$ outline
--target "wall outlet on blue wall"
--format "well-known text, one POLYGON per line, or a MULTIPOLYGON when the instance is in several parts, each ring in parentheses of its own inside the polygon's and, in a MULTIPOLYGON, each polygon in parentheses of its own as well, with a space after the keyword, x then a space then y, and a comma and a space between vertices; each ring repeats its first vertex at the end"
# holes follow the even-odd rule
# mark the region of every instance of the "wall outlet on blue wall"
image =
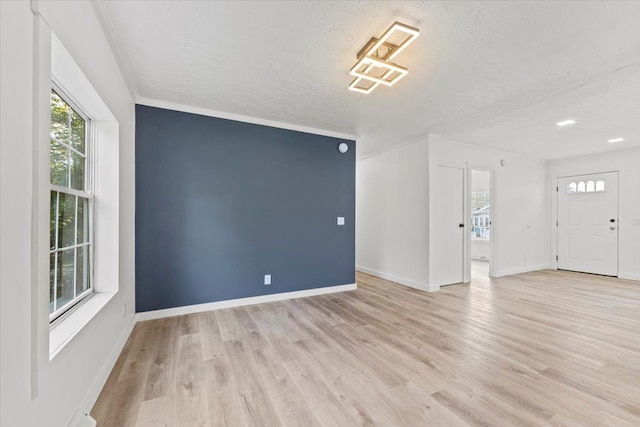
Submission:
POLYGON ((270 285, 271 283, 271 276, 272 275, 268 274, 264 276, 264 285, 270 285))

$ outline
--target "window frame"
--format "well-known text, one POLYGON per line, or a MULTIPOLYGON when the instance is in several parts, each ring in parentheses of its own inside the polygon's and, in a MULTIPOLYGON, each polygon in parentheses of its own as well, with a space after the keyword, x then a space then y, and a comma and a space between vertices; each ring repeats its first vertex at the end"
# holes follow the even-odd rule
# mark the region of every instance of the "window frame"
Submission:
MULTIPOLYGON (((112 304, 121 291, 120 244, 120 215, 121 211, 120 162, 121 144, 127 142, 124 149, 133 155, 132 145, 134 137, 133 122, 127 121, 122 125, 95 87, 95 81, 88 79, 62 41, 44 24, 38 35, 38 55, 35 59, 46 65, 38 70, 36 91, 38 108, 37 148, 38 162, 34 190, 38 194, 33 205, 38 214, 34 216, 33 222, 38 235, 33 268, 37 270, 37 291, 32 294, 34 304, 38 311, 37 332, 48 348, 48 361, 52 361, 64 352, 77 336, 95 320, 99 313, 105 313, 108 304, 112 304), (91 146, 94 168, 92 172, 94 202, 92 238, 92 282, 94 293, 70 309, 53 323, 49 322, 50 283, 49 270, 51 192, 50 188, 51 102, 52 83, 57 83, 58 90, 62 89, 65 99, 91 119, 91 146)), ((130 308, 134 305, 128 286, 122 296, 130 308)), ((122 318, 130 321, 134 316, 130 309, 122 318)), ((119 110, 124 116, 129 117, 124 108, 119 110)))
POLYGON ((602 193, 606 192, 606 180, 599 178, 596 178, 585 181, 571 181, 567 183, 566 194, 569 195, 585 194, 602 193), (584 191, 579 191, 580 184, 583 184, 584 191), (593 184, 592 190, 589 190, 589 183, 593 184), (600 189, 599 184, 602 184, 600 189))
MULTIPOLYGON (((50 328, 54 327, 85 302, 95 295, 94 278, 94 205, 95 181, 94 176, 96 163, 94 145, 96 139, 92 137, 92 120, 82 107, 68 93, 52 75, 50 96, 54 93, 85 121, 85 154, 81 153, 67 142, 56 140, 57 144, 63 144, 69 150, 67 156, 70 157, 71 151, 84 156, 85 161, 84 170, 84 191, 72 188, 69 175, 69 187, 65 187, 51 183, 51 140, 54 136, 49 134, 49 193, 57 192, 56 209, 56 245, 54 250, 49 247, 48 255, 57 254, 67 250, 74 250, 74 295, 77 290, 77 269, 78 248, 88 247, 88 288, 83 291, 54 311, 49 313, 50 328), (58 247, 58 236, 59 228, 57 224, 58 219, 59 199, 62 193, 75 197, 74 244, 63 248, 58 247), (77 240, 78 206, 79 198, 88 199, 87 228, 88 232, 87 241, 79 244, 77 240)), ((56 301, 57 282, 57 256, 54 265, 54 282, 53 287, 54 301, 56 301)), ((49 291, 51 295, 51 282, 49 282, 49 291)), ((48 236, 51 238, 51 228, 48 236)), ((51 209, 47 214, 51 216, 51 209)), ((52 270, 49 266, 49 275, 52 270)))

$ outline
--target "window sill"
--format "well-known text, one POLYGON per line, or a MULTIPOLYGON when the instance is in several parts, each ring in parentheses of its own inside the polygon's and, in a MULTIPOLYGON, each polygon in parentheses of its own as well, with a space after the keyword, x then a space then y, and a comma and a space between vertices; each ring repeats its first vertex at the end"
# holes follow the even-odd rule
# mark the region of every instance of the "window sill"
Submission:
POLYGON ((50 330, 49 339, 49 360, 51 361, 91 320, 111 299, 115 296, 116 292, 104 292, 97 293, 68 316, 50 330))

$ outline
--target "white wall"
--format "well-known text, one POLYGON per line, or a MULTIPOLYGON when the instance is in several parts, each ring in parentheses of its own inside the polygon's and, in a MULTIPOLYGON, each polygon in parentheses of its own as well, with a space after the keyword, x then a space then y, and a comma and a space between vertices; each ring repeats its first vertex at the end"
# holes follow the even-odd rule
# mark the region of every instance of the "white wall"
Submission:
POLYGON ((490 260, 490 241, 486 240, 472 239, 471 242, 471 258, 475 260, 479 260, 488 261, 490 260))
POLYGON ((472 192, 479 192, 490 191, 490 172, 486 171, 476 170, 472 170, 472 181, 471 179, 472 192))
MULTIPOLYGON (((619 262, 619 277, 640 280, 640 149, 633 149, 581 157, 551 161, 548 165, 550 188, 554 195, 558 177, 612 171, 619 171, 619 225, 620 229, 619 262)), ((557 212, 557 198, 552 197, 550 213, 551 239, 552 246, 551 257, 551 262, 556 265, 555 257, 557 245, 557 237, 555 223, 557 212)))
POLYGON ((356 261, 357 269, 410 286, 428 290, 428 142, 426 138, 421 141, 410 143, 358 161, 356 168, 356 261))
POLYGON ((429 234, 430 221, 429 209, 437 209, 429 201, 430 187, 437 184, 432 175, 439 164, 458 165, 468 168, 495 172, 492 236, 494 240, 494 275, 500 276, 549 267, 550 250, 549 235, 549 189, 546 165, 543 161, 447 140, 437 135, 430 135, 428 139, 399 146, 357 162, 356 215, 356 259, 357 269, 400 283, 426 290, 437 290, 429 276, 429 254, 438 249, 430 247, 429 234), (499 162, 504 159, 506 163, 504 167, 499 162))
POLYGON ((0 93, 0 215, 0 426, 19 426, 11 408, 27 409, 31 391, 30 381, 31 377, 30 329, 31 325, 30 304, 30 238, 31 174, 32 102, 31 93, 33 81, 32 62, 33 33, 31 22, 32 16, 27 2, 0 2, 0 93))
POLYGON ((1 2, 1 132, 1 203, 0 242, 1 308, 1 335, 0 422, 2 426, 50 427, 65 426, 77 408, 90 409, 121 345, 126 338, 133 318, 134 296, 134 116, 133 103, 99 23, 89 2, 1 2), (38 127, 34 116, 34 82, 41 71, 38 67, 37 52, 34 48, 34 30, 44 30, 49 27, 55 32, 120 123, 120 203, 119 292, 53 360, 49 362, 48 343, 48 315, 32 308, 38 306, 35 279, 37 272, 32 275, 32 198, 36 160, 32 154, 33 130, 38 127), (41 8, 42 17, 33 14, 30 7, 41 8), (126 303, 130 313, 123 318, 122 307, 126 303))
MULTIPOLYGON (((448 140, 436 135, 429 135, 429 168, 433 174, 439 164, 459 165, 468 168, 495 172, 492 236, 494 240, 494 251, 493 268, 495 277, 549 267, 549 189, 545 162, 538 160, 448 140), (505 166, 499 164, 504 158, 505 166)), ((431 179, 431 186, 438 184, 431 179)), ((438 250, 432 247, 431 251, 438 250)))

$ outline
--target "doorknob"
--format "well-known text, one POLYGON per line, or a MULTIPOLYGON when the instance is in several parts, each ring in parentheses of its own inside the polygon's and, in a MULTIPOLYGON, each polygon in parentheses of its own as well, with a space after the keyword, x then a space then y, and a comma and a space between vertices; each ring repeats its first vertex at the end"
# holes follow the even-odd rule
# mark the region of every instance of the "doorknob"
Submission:
POLYGON ((462 224, 461 222, 459 225, 459 228, 463 228, 464 226, 463 222, 462 224))
POLYGON ((613 219, 610 219, 610 222, 613 223, 615 222, 615 219, 611 218, 613 219))

